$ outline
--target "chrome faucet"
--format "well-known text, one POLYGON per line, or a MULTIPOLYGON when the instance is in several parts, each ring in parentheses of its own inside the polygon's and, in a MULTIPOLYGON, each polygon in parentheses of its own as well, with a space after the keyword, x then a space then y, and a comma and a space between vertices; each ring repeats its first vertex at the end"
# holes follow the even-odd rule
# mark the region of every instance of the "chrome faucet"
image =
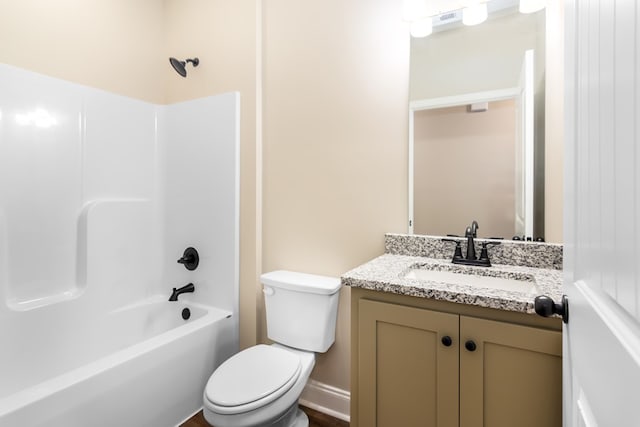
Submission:
POLYGON ((178 301, 178 296, 183 293, 191 293, 195 291, 195 287, 192 282, 180 288, 173 288, 172 294, 171 295, 169 299, 169 301, 178 301))

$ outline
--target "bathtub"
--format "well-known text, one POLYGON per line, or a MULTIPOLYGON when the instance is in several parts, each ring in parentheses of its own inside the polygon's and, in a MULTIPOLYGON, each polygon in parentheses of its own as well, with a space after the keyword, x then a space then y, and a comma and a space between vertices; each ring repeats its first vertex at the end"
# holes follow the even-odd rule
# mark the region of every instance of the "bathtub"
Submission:
POLYGON ((237 351, 237 321, 229 311, 188 302, 168 302, 166 296, 158 295, 109 312, 106 316, 94 316, 72 306, 57 305, 48 310, 66 311, 66 315, 47 316, 45 312, 28 321, 30 329, 22 340, 16 335, 9 342, 16 345, 15 349, 1 348, 0 360, 0 427, 62 426, 67 427, 105 426, 168 427, 178 425, 201 408, 203 390, 210 375, 217 366, 237 351), (182 313, 185 308, 189 309, 190 317, 184 321, 182 313))

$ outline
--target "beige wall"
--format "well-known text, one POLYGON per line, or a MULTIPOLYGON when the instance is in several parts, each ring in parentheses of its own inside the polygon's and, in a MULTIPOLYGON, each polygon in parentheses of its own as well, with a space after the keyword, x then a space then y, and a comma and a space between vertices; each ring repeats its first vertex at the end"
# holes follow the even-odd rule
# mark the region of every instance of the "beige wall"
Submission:
POLYGON ((157 103, 164 103, 164 74, 158 70, 165 68, 163 18, 164 14, 162 2, 157 0, 19 0, 0 0, 0 62, 116 93, 157 103))
MULTIPOLYGON (((407 138, 409 47, 408 29, 401 19, 401 2, 397 0, 359 0, 297 1, 271 0, 265 3, 263 43, 264 55, 264 77, 263 271, 283 269, 336 276, 382 253, 384 232, 405 232, 407 227, 407 138)), ((343 289, 341 296, 336 344, 325 354, 319 356, 311 378, 342 389, 350 389, 349 378, 349 289, 343 289)))
POLYGON ((546 113, 545 138, 545 235, 547 242, 563 243, 563 215, 564 193, 563 179, 564 147, 564 129, 564 47, 563 2, 548 2, 549 5, 546 10, 547 20, 546 85, 546 101, 545 105, 546 113))
POLYGON ((468 112, 467 106, 460 106, 419 111, 414 114, 414 232, 418 234, 441 235, 453 234, 464 235, 465 228, 475 219, 480 225, 478 236, 511 238, 515 233, 515 173, 516 113, 514 100, 490 102, 487 112, 468 112))

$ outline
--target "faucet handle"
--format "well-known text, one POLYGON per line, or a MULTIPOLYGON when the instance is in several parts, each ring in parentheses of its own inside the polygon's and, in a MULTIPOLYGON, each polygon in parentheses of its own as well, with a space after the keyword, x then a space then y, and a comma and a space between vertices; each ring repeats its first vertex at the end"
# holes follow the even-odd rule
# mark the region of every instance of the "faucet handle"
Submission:
POLYGON ((496 246, 494 245, 499 245, 502 243, 500 242, 482 242, 481 245, 481 253, 479 258, 480 260, 484 260, 489 261, 488 251, 488 247, 491 245, 496 246))
POLYGON ((461 241, 459 240, 450 239, 446 238, 442 238, 441 241, 446 242, 451 242, 456 244, 454 251, 453 259, 462 259, 462 252, 461 241))
POLYGON ((198 267, 199 261, 199 255, 196 249, 192 247, 188 247, 184 252, 182 257, 176 261, 178 263, 183 264, 187 270, 194 270, 198 267))

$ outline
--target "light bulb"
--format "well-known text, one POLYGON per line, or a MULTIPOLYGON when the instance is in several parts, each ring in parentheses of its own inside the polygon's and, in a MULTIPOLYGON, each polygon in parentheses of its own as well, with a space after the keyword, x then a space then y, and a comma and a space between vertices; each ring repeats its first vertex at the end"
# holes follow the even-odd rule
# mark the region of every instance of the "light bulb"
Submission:
POLYGON ((487 19, 488 14, 486 2, 485 3, 477 4, 466 7, 462 10, 463 16, 462 20, 464 25, 471 26, 479 24, 483 22, 487 19))
POLYGON ((546 4, 546 0, 520 0, 519 7, 520 12, 525 14, 532 13, 536 12, 545 8, 546 4))
POLYGON ((410 32, 412 37, 416 38, 420 38, 425 37, 431 34, 433 30, 432 23, 432 17, 427 18, 411 22, 410 27, 410 32))

